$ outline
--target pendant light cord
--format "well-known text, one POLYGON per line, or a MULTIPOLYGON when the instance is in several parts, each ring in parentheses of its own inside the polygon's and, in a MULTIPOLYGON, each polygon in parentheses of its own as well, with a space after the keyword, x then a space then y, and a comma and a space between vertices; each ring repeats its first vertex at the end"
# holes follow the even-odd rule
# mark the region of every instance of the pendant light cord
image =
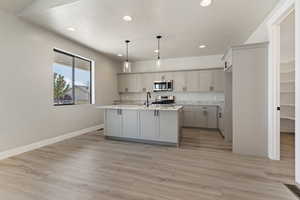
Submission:
POLYGON ((160 39, 158 39, 158 59, 160 59, 160 39))
POLYGON ((128 55, 128 46, 130 42, 129 40, 124 41, 126 42, 126 61, 129 62, 128 55))
POLYGON ((158 41, 158 60, 160 60, 160 39, 163 37, 159 35, 156 37, 158 41))

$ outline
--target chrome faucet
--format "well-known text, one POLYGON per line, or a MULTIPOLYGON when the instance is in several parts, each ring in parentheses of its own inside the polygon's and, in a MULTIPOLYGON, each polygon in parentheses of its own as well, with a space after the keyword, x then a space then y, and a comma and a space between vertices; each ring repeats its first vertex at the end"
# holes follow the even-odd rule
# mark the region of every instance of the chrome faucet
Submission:
POLYGON ((148 108, 150 104, 149 102, 149 98, 151 98, 151 93, 149 92, 147 92, 146 96, 147 94, 146 99, 146 100, 145 104, 148 108))

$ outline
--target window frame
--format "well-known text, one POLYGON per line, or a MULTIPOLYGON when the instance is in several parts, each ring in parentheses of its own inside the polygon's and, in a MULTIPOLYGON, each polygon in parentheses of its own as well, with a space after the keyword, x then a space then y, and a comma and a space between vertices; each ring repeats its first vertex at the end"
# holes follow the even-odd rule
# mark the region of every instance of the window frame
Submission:
POLYGON ((78 105, 89 105, 93 104, 93 96, 92 92, 94 91, 93 88, 93 71, 92 73, 93 67, 93 61, 71 53, 66 52, 62 50, 55 48, 54 47, 53 52, 58 53, 59 53, 72 57, 72 89, 73 103, 69 104, 52 104, 55 106, 61 106, 78 105), (89 89, 90 93, 89 102, 88 104, 76 104, 75 93, 75 60, 76 58, 79 59, 86 61, 90 63, 90 85, 89 89))

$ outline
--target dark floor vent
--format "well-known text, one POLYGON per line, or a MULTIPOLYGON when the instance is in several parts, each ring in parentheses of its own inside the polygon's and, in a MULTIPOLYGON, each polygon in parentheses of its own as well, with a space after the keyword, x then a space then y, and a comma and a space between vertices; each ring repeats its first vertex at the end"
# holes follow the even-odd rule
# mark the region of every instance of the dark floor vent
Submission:
POLYGON ((283 184, 292 192, 300 199, 300 192, 299 188, 295 185, 287 184, 283 184))

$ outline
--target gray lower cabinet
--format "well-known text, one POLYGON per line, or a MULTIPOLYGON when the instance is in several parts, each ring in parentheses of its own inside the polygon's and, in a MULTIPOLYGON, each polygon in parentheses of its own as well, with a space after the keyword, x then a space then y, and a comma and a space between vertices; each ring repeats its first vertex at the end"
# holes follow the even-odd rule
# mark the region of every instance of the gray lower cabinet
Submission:
POLYGON ((184 112, 183 117, 184 115, 183 124, 184 122, 184 127, 203 128, 209 128, 214 129, 218 128, 217 111, 217 106, 185 106, 184 108, 184 112))
POLYGON ((212 81, 213 79, 212 87, 212 91, 217 92, 224 92, 225 79, 225 75, 223 70, 217 70, 213 72, 213 77, 212 81))
POLYGON ((207 107, 200 107, 197 106, 193 107, 185 107, 184 110, 184 126, 187 127, 204 128, 208 128, 208 112, 207 107))
POLYGON ((159 120, 157 116, 156 115, 157 111, 153 110, 144 110, 139 112, 140 114, 140 132, 141 138, 142 138, 146 140, 158 140, 159 132, 159 120))
POLYGON ((121 111, 122 117, 122 129, 123 137, 136 139, 140 137, 139 130, 139 122, 138 124, 139 117, 138 112, 135 110, 123 110, 121 111))
POLYGON ((208 125, 207 127, 213 129, 217 129, 218 127, 218 107, 216 106, 208 106, 207 109, 208 125))
POLYGON ((113 110, 106 110, 105 113, 105 125, 106 135, 111 136, 118 137, 122 137, 122 112, 121 114, 120 110, 115 110, 111 109, 113 110))
POLYGON ((129 139, 138 139, 147 141, 151 141, 163 143, 170 143, 177 144, 179 141, 180 130, 181 126, 180 121, 180 115, 181 111, 170 111, 148 110, 124 110, 107 109, 105 112, 105 132, 106 136, 126 138, 129 139))

